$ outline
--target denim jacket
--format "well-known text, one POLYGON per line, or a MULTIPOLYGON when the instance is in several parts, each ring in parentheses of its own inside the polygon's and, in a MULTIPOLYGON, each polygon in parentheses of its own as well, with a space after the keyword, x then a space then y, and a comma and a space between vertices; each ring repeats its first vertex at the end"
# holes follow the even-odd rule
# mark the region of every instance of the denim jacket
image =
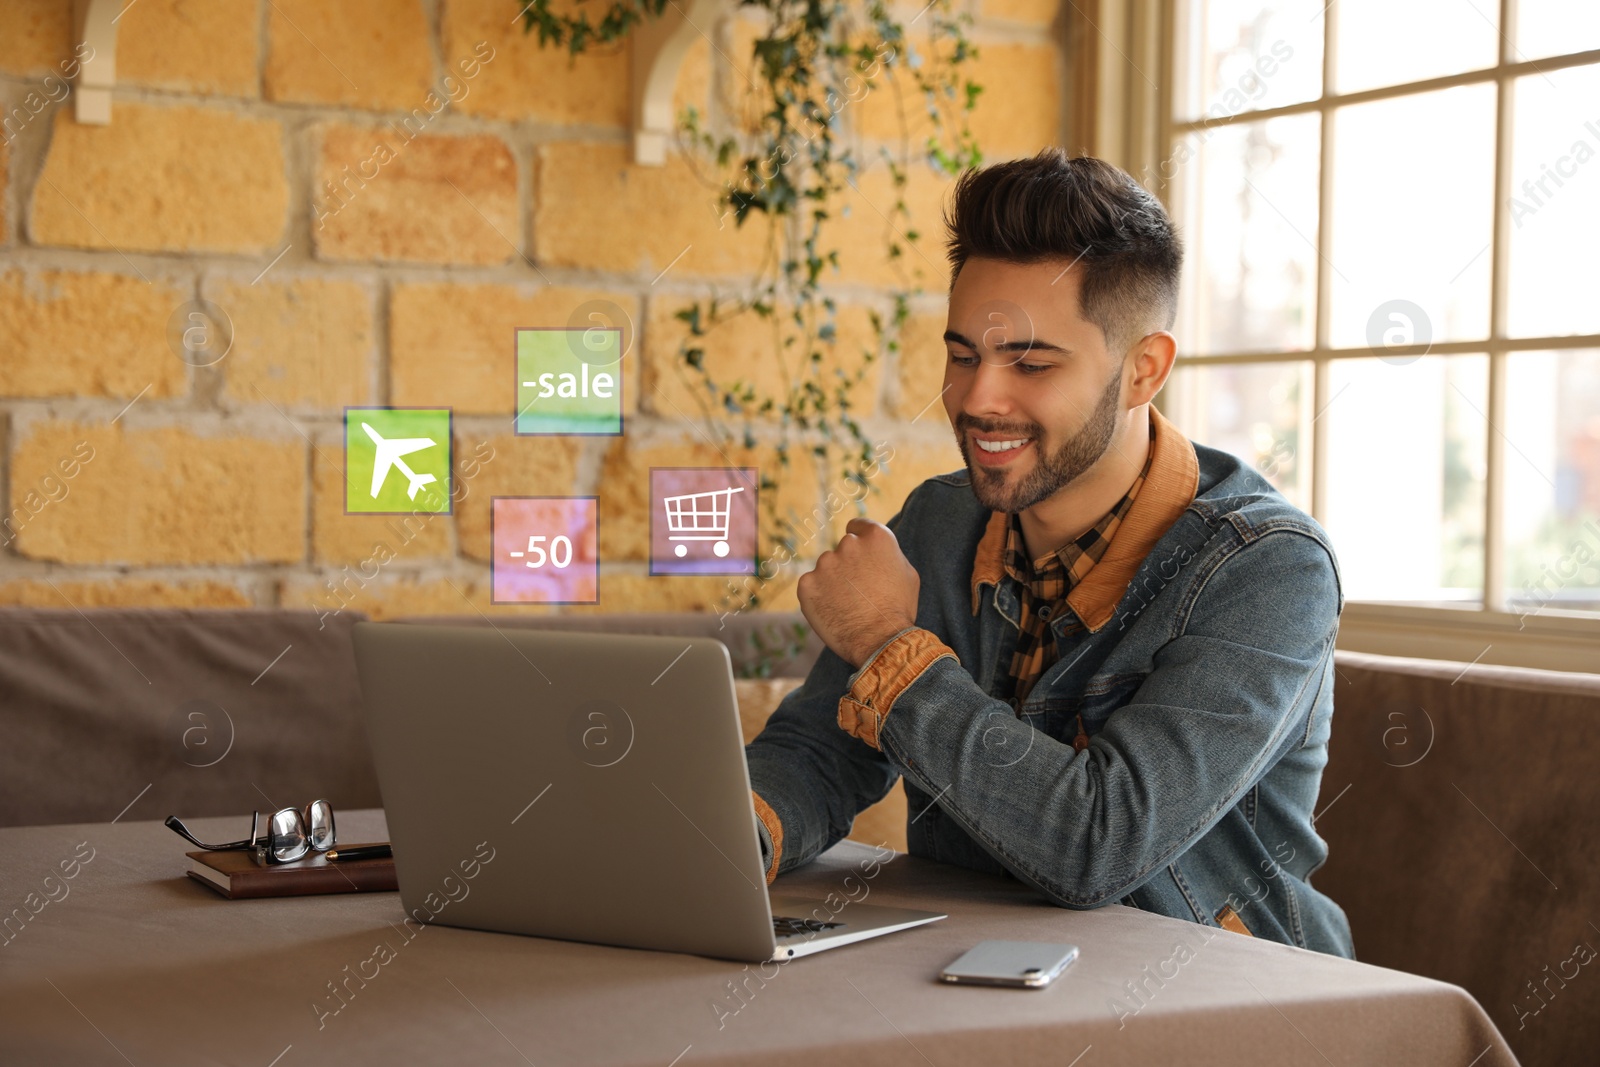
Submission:
POLYGON ((1018 632, 1019 587, 997 564, 1005 523, 977 501, 965 470, 927 480, 912 492, 889 525, 921 580, 916 624, 888 640, 858 670, 825 649, 802 686, 786 696, 746 753, 768 883, 846 837, 857 814, 906 780, 909 854, 1019 879, 1062 908, 1087 909, 1115 903, 1349 958, 1354 951, 1344 910, 1309 884, 1328 852, 1312 821, 1331 725, 1334 640, 1344 601, 1336 560, 1324 530, 1233 455, 1192 443, 1151 407, 1156 430, 1150 476, 1116 538, 1050 621, 1059 655, 1018 710, 994 696, 1018 632), (1080 715, 1090 740, 1082 752, 1072 746, 1080 715))

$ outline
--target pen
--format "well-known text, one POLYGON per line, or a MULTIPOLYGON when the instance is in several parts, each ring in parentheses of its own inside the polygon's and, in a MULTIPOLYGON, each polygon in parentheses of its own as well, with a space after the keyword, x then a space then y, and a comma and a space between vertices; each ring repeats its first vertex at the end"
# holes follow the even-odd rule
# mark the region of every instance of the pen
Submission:
POLYGON ((375 844, 331 850, 326 853, 326 858, 331 861, 388 858, 392 857, 392 847, 388 844, 375 844))

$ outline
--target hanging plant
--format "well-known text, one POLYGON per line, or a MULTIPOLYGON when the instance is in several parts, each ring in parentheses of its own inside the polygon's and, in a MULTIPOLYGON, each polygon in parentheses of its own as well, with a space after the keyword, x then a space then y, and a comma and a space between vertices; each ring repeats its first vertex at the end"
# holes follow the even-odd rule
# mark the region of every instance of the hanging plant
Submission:
MULTIPOLYGON (((674 314, 688 329, 677 355, 679 371, 688 377, 713 440, 755 448, 760 427, 769 428, 780 467, 789 468, 794 449, 808 449, 823 470, 833 469, 858 502, 869 490, 874 447, 856 418, 854 396, 881 351, 896 351, 911 297, 924 290, 906 270, 907 243, 918 240, 904 196, 913 159, 949 177, 982 163, 982 155, 970 133, 968 119, 982 89, 962 69, 979 54, 965 34, 971 15, 951 12, 953 0, 934 0, 903 25, 880 0, 868 0, 861 16, 841 3, 816 0, 743 0, 735 7, 761 10, 767 17, 752 47, 752 82, 741 103, 759 114, 759 131, 749 135, 712 128, 694 106, 678 116, 679 147, 717 192, 716 212, 739 227, 759 217, 767 226, 767 255, 751 283, 738 293, 689 303, 674 314), (862 148, 844 133, 843 113, 871 93, 886 91, 894 94, 901 133, 894 146, 876 149, 888 170, 896 198, 885 219, 885 250, 899 281, 890 294, 892 315, 870 312, 874 341, 851 371, 825 355, 837 342, 837 306, 825 287, 841 266, 841 249, 825 244, 824 225, 842 216, 841 203, 862 169, 862 148), (732 320, 751 313, 771 322, 773 345, 768 357, 780 366, 778 390, 762 390, 753 378, 716 379, 706 365, 706 338, 732 320), (921 102, 931 130, 913 154, 906 113, 908 95, 921 102), (914 26, 925 31, 926 53, 911 39, 914 26)), ((582 0, 577 14, 555 14, 548 0, 535 0, 523 10, 524 30, 575 55, 598 43, 617 41, 642 22, 662 15, 669 0, 612 0, 593 24, 582 0)), ((795 522, 777 510, 776 479, 763 470, 760 485, 770 549, 762 559, 793 558, 801 544, 795 522)), ((760 589, 733 595, 732 611, 760 604, 760 589)))

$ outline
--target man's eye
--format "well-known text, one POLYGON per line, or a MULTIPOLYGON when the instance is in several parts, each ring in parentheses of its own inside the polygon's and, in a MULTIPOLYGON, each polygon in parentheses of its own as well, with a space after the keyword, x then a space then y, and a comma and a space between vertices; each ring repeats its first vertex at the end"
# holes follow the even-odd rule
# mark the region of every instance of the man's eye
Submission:
POLYGON ((1019 363, 1018 366, 1024 373, 1033 375, 1040 374, 1052 368, 1053 364, 1041 364, 1019 363))
POLYGON ((950 353, 950 359, 951 363, 960 367, 970 367, 975 366, 978 361, 978 357, 970 355, 965 355, 954 353, 950 353))

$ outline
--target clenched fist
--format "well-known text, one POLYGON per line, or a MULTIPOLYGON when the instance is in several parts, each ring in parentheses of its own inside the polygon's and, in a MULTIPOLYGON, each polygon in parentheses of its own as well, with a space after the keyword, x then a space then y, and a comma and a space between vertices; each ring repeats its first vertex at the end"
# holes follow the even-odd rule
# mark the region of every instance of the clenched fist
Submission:
POLYGON ((813 570, 802 576, 797 583, 797 595, 804 617, 827 646, 852 666, 859 668, 869 656, 900 631, 915 624, 921 578, 900 550, 894 534, 883 524, 864 518, 853 518, 835 549, 822 553, 813 570))

